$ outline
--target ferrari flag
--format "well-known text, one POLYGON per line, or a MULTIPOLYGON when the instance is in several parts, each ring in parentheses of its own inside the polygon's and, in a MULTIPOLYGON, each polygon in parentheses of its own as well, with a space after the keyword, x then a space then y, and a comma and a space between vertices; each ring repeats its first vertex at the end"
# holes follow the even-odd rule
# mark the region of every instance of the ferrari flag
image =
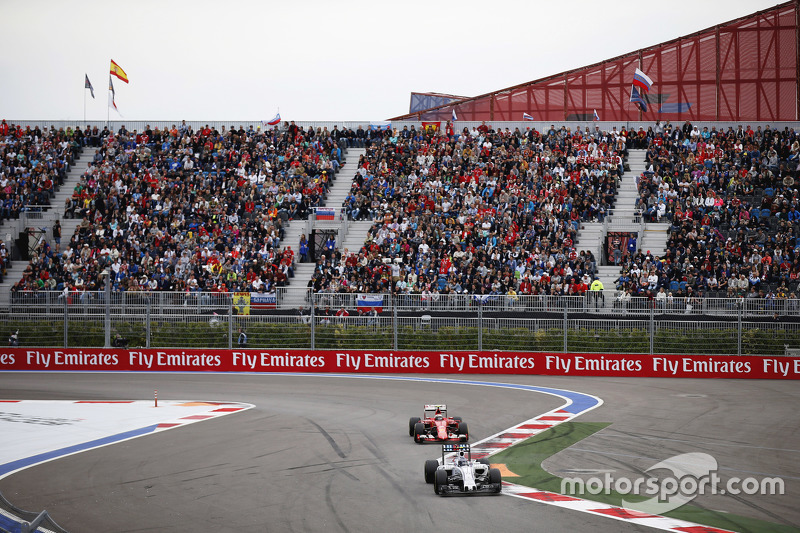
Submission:
POLYGON ((129 82, 127 75, 123 69, 117 64, 112 60, 110 62, 110 74, 117 77, 117 78, 126 83, 130 83, 129 82))

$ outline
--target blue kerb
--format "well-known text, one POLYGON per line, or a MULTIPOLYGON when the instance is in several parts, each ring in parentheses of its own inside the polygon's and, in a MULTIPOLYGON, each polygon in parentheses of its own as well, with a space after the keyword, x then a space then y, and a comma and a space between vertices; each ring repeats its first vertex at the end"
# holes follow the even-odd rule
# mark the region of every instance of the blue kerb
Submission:
POLYGON ((568 400, 567 404, 560 408, 573 414, 579 414, 597 406, 602 402, 597 398, 587 394, 568 390, 528 385, 498 382, 480 381, 445 378, 413 377, 403 376, 381 375, 335 374, 303 373, 273 373, 273 375, 306 376, 315 376, 340 377, 370 379, 379 379, 405 381, 418 381, 487 386, 532 391, 559 396, 568 400))
POLYGON ((106 437, 32 456, 0 465, 0 478, 6 474, 26 467, 70 454, 131 438, 152 432, 159 426, 156 424, 106 437))

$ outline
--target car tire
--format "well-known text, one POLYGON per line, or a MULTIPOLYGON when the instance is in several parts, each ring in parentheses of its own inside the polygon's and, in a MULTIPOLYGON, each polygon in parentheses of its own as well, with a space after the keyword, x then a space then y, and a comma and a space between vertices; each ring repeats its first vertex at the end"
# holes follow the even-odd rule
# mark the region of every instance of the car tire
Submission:
POLYGON ((462 422, 462 417, 458 416, 458 417, 453 416, 455 417, 452 417, 454 421, 458 422, 462 422))
POLYGON ((465 442, 468 441, 469 436, 468 425, 466 422, 461 422, 458 426, 458 434, 463 435, 465 436, 460 438, 461 442, 465 442))
POLYGON ((443 494, 441 487, 447 484, 447 472, 444 470, 436 470, 434 477, 434 490, 435 494, 443 494))
POLYGON ((502 489, 502 478, 500 470, 496 468, 491 468, 489 471, 489 482, 493 484, 497 484, 496 493, 500 493, 502 489))
POLYGON ((433 459, 434 460, 426 460, 424 467, 424 475, 426 483, 430 484, 434 482, 434 478, 438 468, 439 464, 437 460, 433 459))
POLYGON ((411 417, 409 421, 409 436, 414 436, 414 428, 416 424, 420 422, 420 418, 418 417, 411 417))
POLYGON ((415 424, 414 429, 414 441, 417 443, 422 443, 424 439, 421 439, 421 435, 424 434, 425 430, 425 425, 421 422, 419 422, 415 424))

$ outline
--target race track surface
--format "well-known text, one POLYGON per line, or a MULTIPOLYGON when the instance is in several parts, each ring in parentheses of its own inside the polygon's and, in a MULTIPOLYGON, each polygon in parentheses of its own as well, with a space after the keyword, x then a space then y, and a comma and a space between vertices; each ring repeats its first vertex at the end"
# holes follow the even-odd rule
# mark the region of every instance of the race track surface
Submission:
MULTIPOLYGON (((422 463, 441 454, 438 445, 415 445, 408 435, 408 417, 420 415, 424 403, 447 403, 451 413, 467 420, 473 442, 564 404, 560 398, 527 391, 454 384, 313 376, 182 374, 58 374, 0 373, 0 399, 122 400, 151 398, 155 388, 162 399, 245 402, 256 405, 250 410, 84 452, 29 468, 0 480, 0 493, 23 510, 46 510, 70 532, 185 532, 270 531, 393 532, 426 531, 449 532, 487 531, 554 532, 653 531, 647 528, 505 496, 439 498, 423 480, 422 463)), ((606 403, 576 421, 612 422, 611 426, 546 461, 544 467, 559 476, 581 469, 602 469, 635 476, 669 455, 699 451, 713 455, 729 475, 779 475, 786 481, 784 496, 698 497, 696 504, 774 522, 800 526, 800 412, 800 390, 794 382, 655 379, 567 378, 529 376, 469 376, 475 380, 519 383, 574 390, 596 395, 606 403)))

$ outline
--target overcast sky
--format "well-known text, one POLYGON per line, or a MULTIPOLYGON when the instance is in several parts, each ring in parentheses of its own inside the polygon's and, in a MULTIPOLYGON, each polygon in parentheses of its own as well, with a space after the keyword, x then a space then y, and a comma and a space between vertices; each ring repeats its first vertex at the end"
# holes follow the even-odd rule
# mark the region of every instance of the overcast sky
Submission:
POLYGON ((109 62, 112 58, 128 73, 129 85, 115 79, 116 100, 121 116, 111 110, 110 119, 151 120, 267 120, 279 111, 284 120, 381 120, 408 112, 411 92, 437 92, 473 96, 587 65, 684 35, 783 3, 772 0, 671 0, 667 2, 563 0, 556 2, 530 0, 498 2, 463 0, 458 2, 354 0, 317 0, 276 2, 269 0, 139 0, 122 2, 115 0, 0 0, 0 34, 3 44, 0 63, 0 118, 23 120, 83 120, 85 97, 87 120, 107 119, 109 62), (84 74, 88 74, 97 98, 92 100, 84 86, 84 74))

